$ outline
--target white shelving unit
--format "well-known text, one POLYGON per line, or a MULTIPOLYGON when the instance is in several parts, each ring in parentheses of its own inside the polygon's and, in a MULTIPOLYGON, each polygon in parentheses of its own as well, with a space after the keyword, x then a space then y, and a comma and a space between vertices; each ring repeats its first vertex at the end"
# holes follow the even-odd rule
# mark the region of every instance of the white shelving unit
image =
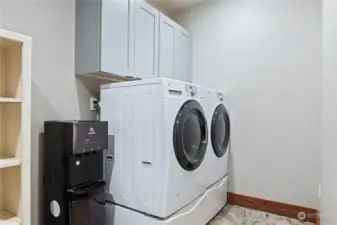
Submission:
POLYGON ((32 41, 29 37, 12 32, 0 29, 0 225, 31 225, 31 133, 31 51, 32 41))

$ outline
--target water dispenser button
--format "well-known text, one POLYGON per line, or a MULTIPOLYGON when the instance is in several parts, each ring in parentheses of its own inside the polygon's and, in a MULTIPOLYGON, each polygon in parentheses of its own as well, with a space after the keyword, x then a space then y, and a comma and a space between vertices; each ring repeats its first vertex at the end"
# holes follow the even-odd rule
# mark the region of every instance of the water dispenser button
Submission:
POLYGON ((54 200, 50 203, 50 208, 52 215, 56 218, 60 216, 60 206, 58 202, 54 200))

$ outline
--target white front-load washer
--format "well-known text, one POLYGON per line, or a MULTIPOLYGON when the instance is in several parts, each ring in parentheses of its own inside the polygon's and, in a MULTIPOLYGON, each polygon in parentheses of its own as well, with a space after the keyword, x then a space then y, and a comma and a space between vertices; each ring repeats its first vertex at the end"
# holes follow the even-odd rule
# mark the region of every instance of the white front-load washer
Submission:
POLYGON ((206 191, 207 185, 201 177, 205 174, 201 171, 206 167, 202 166, 207 149, 208 139, 208 127, 204 109, 200 103, 200 94, 196 85, 174 80, 157 78, 144 80, 102 85, 101 90, 101 120, 108 121, 109 135, 115 135, 114 164, 111 176, 109 191, 112 195, 113 203, 122 207, 159 218, 167 218, 202 195, 206 191))
POLYGON ((207 117, 209 128, 209 143, 206 156, 205 157, 205 164, 207 164, 208 169, 204 171, 206 171, 207 176, 205 176, 206 183, 210 185, 214 184, 227 175, 228 171, 228 167, 229 153, 231 124, 230 123, 230 116, 228 110, 228 96, 219 91, 215 90, 209 89, 208 100, 208 104, 207 117))

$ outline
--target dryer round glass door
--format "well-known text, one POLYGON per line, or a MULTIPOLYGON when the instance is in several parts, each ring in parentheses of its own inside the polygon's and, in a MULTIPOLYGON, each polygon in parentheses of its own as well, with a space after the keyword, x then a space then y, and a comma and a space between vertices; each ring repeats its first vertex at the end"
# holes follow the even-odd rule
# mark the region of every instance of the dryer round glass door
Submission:
POLYGON ((179 163, 185 170, 192 171, 198 168, 201 164, 204 158, 206 151, 207 146, 208 138, 207 124, 203 109, 199 103, 195 100, 191 100, 186 102, 180 109, 177 115, 174 126, 173 136, 174 148, 176 157, 179 163))
POLYGON ((223 104, 219 104, 221 105, 218 105, 213 114, 211 126, 211 140, 213 149, 216 156, 220 158, 221 157, 225 154, 228 148, 230 137, 230 121, 228 113, 225 106, 223 104))

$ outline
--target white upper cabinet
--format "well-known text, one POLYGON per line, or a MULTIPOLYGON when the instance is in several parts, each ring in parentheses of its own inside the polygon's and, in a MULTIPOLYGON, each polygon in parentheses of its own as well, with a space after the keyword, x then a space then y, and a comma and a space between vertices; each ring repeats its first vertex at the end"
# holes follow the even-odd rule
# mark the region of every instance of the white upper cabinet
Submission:
POLYGON ((191 82, 191 47, 190 49, 191 39, 190 34, 186 30, 169 18, 162 14, 160 16, 160 23, 159 46, 159 76, 162 77, 171 78, 184 81, 191 82))
POLYGON ((159 11, 147 3, 143 1, 135 1, 135 65, 135 77, 142 78, 151 78, 158 77, 158 45, 159 23, 159 11))
POLYGON ((189 33, 183 28, 179 25, 177 23, 176 27, 175 38, 175 53, 174 74, 174 78, 178 80, 186 81, 190 82, 192 77, 191 74, 191 38, 189 33))
POLYGON ((173 21, 163 14, 161 12, 160 17, 160 22, 159 43, 159 76, 162 77, 170 78, 174 79, 174 68, 175 36, 175 29, 176 25, 174 21, 173 21))
POLYGON ((133 5, 131 0, 103 0, 101 7, 102 10, 101 15, 101 33, 100 70, 104 72, 125 76, 133 76, 133 55, 134 31, 133 26, 134 20, 133 5))
POLYGON ((85 75, 117 81, 126 80, 130 78, 139 78, 144 79, 148 78, 163 77, 172 78, 190 82, 191 76, 190 34, 179 25, 143 0, 76 0, 76 13, 75 72, 79 75, 85 75))
POLYGON ((75 66, 76 74, 93 75, 100 75, 120 78, 130 76, 134 76, 134 53, 134 23, 133 0, 76 0, 76 35, 75 66))

